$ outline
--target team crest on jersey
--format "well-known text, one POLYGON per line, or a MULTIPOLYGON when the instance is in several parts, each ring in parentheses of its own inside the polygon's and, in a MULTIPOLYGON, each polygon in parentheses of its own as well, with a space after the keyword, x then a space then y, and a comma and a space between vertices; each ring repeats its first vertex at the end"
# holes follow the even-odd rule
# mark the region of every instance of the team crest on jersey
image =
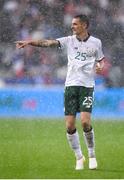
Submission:
POLYGON ((90 57, 95 56, 96 51, 95 50, 94 48, 87 48, 87 57, 90 57))

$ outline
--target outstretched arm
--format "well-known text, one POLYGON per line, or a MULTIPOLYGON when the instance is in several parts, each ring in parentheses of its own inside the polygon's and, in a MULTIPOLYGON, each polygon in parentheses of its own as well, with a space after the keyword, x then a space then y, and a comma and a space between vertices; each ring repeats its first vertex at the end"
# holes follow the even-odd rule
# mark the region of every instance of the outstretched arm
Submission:
POLYGON ((16 46, 18 49, 23 48, 28 45, 42 47, 58 47, 59 45, 59 41, 55 40, 28 40, 26 41, 16 41, 16 46))

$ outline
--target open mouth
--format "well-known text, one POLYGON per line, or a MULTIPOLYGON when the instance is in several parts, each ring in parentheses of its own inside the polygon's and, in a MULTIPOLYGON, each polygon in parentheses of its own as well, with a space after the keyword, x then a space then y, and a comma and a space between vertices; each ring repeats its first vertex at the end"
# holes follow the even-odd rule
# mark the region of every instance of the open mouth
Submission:
POLYGON ((73 29, 73 31, 72 29, 73 33, 76 33, 76 30, 73 29))

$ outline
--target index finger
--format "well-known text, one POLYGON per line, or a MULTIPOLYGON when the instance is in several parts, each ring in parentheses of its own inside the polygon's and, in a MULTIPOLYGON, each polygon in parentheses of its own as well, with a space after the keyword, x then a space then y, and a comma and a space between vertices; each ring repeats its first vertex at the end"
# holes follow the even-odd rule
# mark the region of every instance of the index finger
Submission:
POLYGON ((17 43, 24 43, 26 41, 14 41, 15 45, 17 43))
POLYGON ((14 41, 14 45, 15 44, 21 43, 21 41, 14 41))

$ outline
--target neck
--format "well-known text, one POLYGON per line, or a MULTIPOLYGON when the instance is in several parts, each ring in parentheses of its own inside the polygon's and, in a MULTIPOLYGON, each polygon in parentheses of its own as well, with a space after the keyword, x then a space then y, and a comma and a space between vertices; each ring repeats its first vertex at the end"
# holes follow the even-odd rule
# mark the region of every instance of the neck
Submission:
POLYGON ((79 39, 81 41, 85 40, 89 35, 89 33, 87 31, 85 32, 80 33, 82 34, 76 35, 77 39, 79 39))

